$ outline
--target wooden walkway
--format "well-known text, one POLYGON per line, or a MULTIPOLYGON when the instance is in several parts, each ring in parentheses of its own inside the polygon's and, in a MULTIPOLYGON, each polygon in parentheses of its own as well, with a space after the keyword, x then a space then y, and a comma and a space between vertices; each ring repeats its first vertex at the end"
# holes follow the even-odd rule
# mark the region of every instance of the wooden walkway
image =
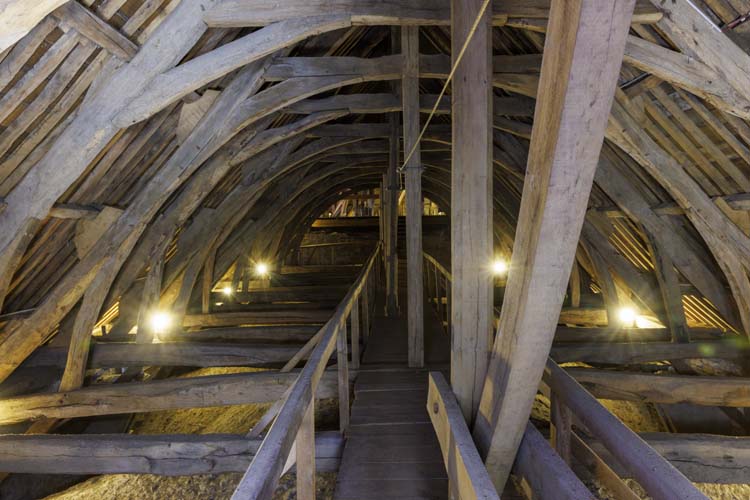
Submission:
MULTIPOLYGON (((338 500, 397 499, 448 499, 448 480, 439 445, 426 410, 428 369, 415 370, 407 368, 407 343, 406 318, 390 318, 375 316, 371 334, 354 388, 351 422, 338 476, 334 498, 338 500)), ((425 349, 427 365, 431 369, 447 369, 449 362, 449 339, 432 310, 425 303, 425 349)))

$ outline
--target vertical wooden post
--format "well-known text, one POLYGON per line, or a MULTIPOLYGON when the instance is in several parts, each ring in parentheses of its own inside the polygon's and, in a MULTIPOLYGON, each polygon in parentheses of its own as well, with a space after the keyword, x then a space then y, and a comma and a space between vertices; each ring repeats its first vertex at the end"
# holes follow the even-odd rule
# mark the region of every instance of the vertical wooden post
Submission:
POLYGON ((552 445, 563 460, 570 465, 571 461, 572 425, 573 416, 571 410, 552 392, 550 399, 550 417, 552 426, 551 441, 552 445))
POLYGON ((360 322, 359 305, 360 301, 358 296, 353 303, 350 317, 351 327, 352 358, 352 367, 355 371, 359 368, 360 362, 360 347, 359 343, 360 339, 360 322))
POLYGON ((523 434, 553 340, 577 246, 616 88, 635 0, 572 0, 551 3, 526 173, 513 250, 499 326, 474 428, 474 437, 480 450, 486 457, 485 463, 498 490, 505 485, 523 434))
POLYGON ((297 434, 296 441, 296 474, 297 496, 298 500, 315 500, 316 495, 315 466, 315 446, 314 409, 315 397, 313 396, 306 411, 297 434))
POLYGON ((363 339, 366 343, 368 341, 370 330, 370 317, 369 296, 367 284, 366 280, 363 286, 361 297, 362 317, 362 331, 363 339))
POLYGON ((580 269, 577 260, 574 260, 570 277, 569 282, 571 297, 571 307, 576 308, 580 307, 581 299, 581 280, 580 269))
MULTIPOLYGON (((451 384, 467 421, 472 421, 478 407, 489 356, 489 344, 492 331, 493 282, 490 267, 493 255, 492 222, 492 70, 491 50, 492 30, 492 9, 488 8, 479 23, 452 81, 452 156, 451 191, 451 265, 453 297, 452 322, 451 384)), ((484 0, 451 0, 451 45, 453 64, 468 36, 484 0)))
POLYGON ((399 160, 399 125, 397 113, 390 113, 389 118, 390 131, 389 144, 389 161, 385 184, 387 209, 386 210, 387 239, 384 250, 385 256, 386 308, 386 316, 396 316, 398 312, 398 255, 397 251, 398 235, 398 204, 399 181, 397 169, 399 160))
POLYGON ((213 284, 213 275, 216 253, 216 249, 211 249, 204 265, 202 285, 202 313, 207 315, 210 311, 211 295, 211 291, 213 284))
POLYGON ((340 430, 342 434, 346 432, 349 426, 349 377, 348 362, 347 335, 346 318, 344 318, 339 326, 337 334, 337 358, 338 380, 339 408, 340 430))
POLYGON ((656 240, 647 232, 647 241, 660 290, 665 313, 673 342, 685 343, 690 341, 684 311, 678 277, 672 261, 667 254, 659 249, 656 240))
POLYGON ((407 218, 406 226, 407 254, 407 296, 408 318, 408 358, 410 367, 422 367, 424 363, 424 341, 423 286, 422 269, 423 265, 422 246, 422 214, 423 210, 421 180, 422 170, 420 148, 417 142, 420 130, 419 99, 419 26, 403 26, 401 40, 403 59, 403 72, 402 85, 404 150, 406 156, 414 147, 414 151, 405 166, 407 218))

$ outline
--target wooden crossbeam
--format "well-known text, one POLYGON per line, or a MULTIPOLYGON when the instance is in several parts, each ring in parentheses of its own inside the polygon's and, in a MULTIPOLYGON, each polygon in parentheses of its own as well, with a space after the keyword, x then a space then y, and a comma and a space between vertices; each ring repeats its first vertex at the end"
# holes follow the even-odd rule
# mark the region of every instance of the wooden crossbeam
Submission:
MULTIPOLYGON (((261 444, 263 439, 231 434, 169 435, 98 434, 92 435, 0 435, 0 472, 16 473, 89 475, 108 474, 151 474, 161 476, 183 476, 201 474, 216 474, 245 471, 261 444)), ((316 465, 319 472, 337 471, 343 448, 343 437, 337 432, 322 432, 317 434, 315 444, 316 465)))
MULTIPOLYGON (((449 0, 401 0, 385 4, 376 0, 338 0, 334 2, 326 0, 298 0, 288 1, 281 5, 271 0, 226 0, 219 6, 207 11, 204 20, 212 27, 228 27, 261 26, 286 19, 319 15, 344 14, 350 15, 353 25, 450 25, 450 11, 449 0)), ((496 26, 505 26, 511 18, 547 19, 550 14, 550 0, 503 0, 492 3, 492 24, 496 26)), ((655 23, 661 19, 661 14, 650 2, 639 0, 633 18, 632 23, 655 23)))
POLYGON ((591 369, 573 368, 566 371, 597 398, 626 400, 669 404, 686 403, 707 406, 750 407, 750 384, 746 378, 736 377, 670 375, 657 375, 633 372, 615 372, 591 369))
MULTIPOLYGON (((287 362, 299 351, 301 344, 278 345, 259 344, 179 342, 141 343, 113 342, 93 344, 90 356, 86 356, 88 369, 105 368, 151 366, 190 366, 199 367, 222 366, 243 366, 262 367, 282 364, 287 362)), ((65 366, 66 348, 42 347, 23 366, 65 366)), ((180 332, 178 336, 186 335, 180 332)))
POLYGON ((690 343, 678 344, 670 342, 625 342, 585 343, 585 335, 580 344, 569 344, 557 343, 553 345, 550 356, 558 363, 573 362, 579 362, 603 364, 634 364, 668 360, 711 358, 732 359, 741 359, 747 355, 749 350, 746 344, 738 340, 703 341, 690 343))
MULTIPOLYGON (((274 402, 283 396, 285 389, 296 380, 298 373, 261 372, 159 380, 146 383, 130 383, 91 387, 63 393, 36 394, 0 400, 0 425, 42 418, 70 418, 128 413, 149 412, 165 410, 274 402)), ((337 398, 337 384, 336 373, 331 372, 324 375, 318 387, 317 398, 337 398)))
POLYGON ((124 61, 130 61, 138 51, 138 46, 110 25, 102 20, 95 14, 75 0, 71 0, 61 6, 53 12, 53 16, 66 25, 73 28, 87 38, 124 61))
POLYGON ((613 98, 635 1, 582 0, 569 4, 552 3, 526 175, 516 236, 499 327, 474 428, 474 436, 480 449, 486 456, 486 463, 497 488, 505 484, 523 433, 551 345, 574 257, 613 98))

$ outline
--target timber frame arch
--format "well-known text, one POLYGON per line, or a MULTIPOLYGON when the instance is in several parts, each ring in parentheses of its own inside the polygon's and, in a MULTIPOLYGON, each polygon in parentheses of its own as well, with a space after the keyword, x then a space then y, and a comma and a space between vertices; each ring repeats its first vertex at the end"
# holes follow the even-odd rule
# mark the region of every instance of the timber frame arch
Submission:
MULTIPOLYGON (((707 0, 697 7, 687 0, 603 0, 623 11, 613 19, 604 19, 590 0, 571 0, 574 30, 561 34, 553 0, 491 1, 477 32, 483 46, 466 51, 467 65, 483 73, 466 75, 456 66, 459 15, 450 8, 458 0, 287 0, 45 0, 16 21, 18 30, 0 39, 0 383, 7 381, 57 341, 68 347, 64 373, 51 382, 61 394, 85 389, 92 330, 106 326, 113 338, 125 338, 137 326, 137 343, 150 344, 156 335, 144 321, 147 310, 168 308, 180 323, 200 306, 207 312, 212 289, 232 270, 262 257, 280 266, 297 251, 317 216, 345 193, 372 189, 391 202, 403 175, 407 201, 426 196, 455 222, 451 241, 481 241, 476 255, 451 262, 452 290, 458 304, 481 303, 481 326, 459 307, 446 314, 446 326, 491 333, 463 336, 452 347, 457 364, 473 365, 450 382, 493 478, 504 484, 523 433, 532 387, 518 382, 533 379, 545 369, 525 339, 498 335, 502 331, 546 331, 538 345, 551 348, 558 320, 556 296, 541 328, 531 318, 535 297, 546 293, 533 263, 541 261, 570 311, 561 328, 614 326, 618 309, 632 306, 664 329, 675 344, 689 344, 690 335, 750 337, 750 43, 732 27, 750 0, 707 0), (465 264, 498 254, 514 260, 503 312, 493 301, 491 283, 465 264), (537 240, 552 227, 554 210, 560 213, 561 258, 542 250, 537 240), (554 169, 564 152, 581 164, 576 181, 554 169), (579 68, 584 43, 592 60, 611 50, 592 73, 579 68), (513 428, 507 439, 494 432, 502 415, 513 428), (583 297, 593 321, 574 322, 583 297), (577 90, 596 89, 589 102, 575 103, 577 90), (589 26, 601 26, 614 42, 603 44, 589 26), (524 385, 525 392, 503 398, 508 385, 524 385), (418 145, 415 140, 427 114, 432 119, 418 145), (458 70, 440 103, 437 99, 453 69, 458 70), (468 81, 481 81, 481 92, 466 91, 468 81), (568 129, 584 139, 570 147, 568 129), (553 191, 568 185, 569 198, 553 191), (563 77, 551 79, 550 67, 563 77)), ((423 300, 421 217, 406 224, 409 257, 411 332, 424 303, 443 305, 450 292, 423 300)), ((383 237, 382 260, 393 274, 399 258, 396 243, 383 237)), ((420 366, 424 354, 409 344, 409 366, 420 366)))

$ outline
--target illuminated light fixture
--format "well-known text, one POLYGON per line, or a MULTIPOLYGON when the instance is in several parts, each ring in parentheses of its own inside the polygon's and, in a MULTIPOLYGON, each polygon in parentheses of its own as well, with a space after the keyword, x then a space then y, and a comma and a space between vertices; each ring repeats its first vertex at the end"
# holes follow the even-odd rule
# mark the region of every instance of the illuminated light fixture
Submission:
POLYGON ((227 296, 231 296, 233 291, 231 286, 226 286, 222 289, 222 293, 227 296))
POLYGON ((269 272, 269 268, 267 264, 262 262, 256 264, 255 271, 258 276, 267 276, 269 272))
POLYGON ((620 321, 623 325, 628 326, 636 325, 635 324, 638 318, 637 312, 632 308, 628 307, 624 307, 619 310, 618 315, 620 321))
POLYGON ((508 268, 507 264, 504 260, 500 259, 495 259, 492 265, 492 272, 495 276, 499 276, 503 275, 507 272, 508 268))
POLYGON ((162 311, 157 311, 152 314, 149 319, 149 324, 153 332, 157 334, 164 333, 171 327, 172 323, 172 318, 170 314, 162 311))

